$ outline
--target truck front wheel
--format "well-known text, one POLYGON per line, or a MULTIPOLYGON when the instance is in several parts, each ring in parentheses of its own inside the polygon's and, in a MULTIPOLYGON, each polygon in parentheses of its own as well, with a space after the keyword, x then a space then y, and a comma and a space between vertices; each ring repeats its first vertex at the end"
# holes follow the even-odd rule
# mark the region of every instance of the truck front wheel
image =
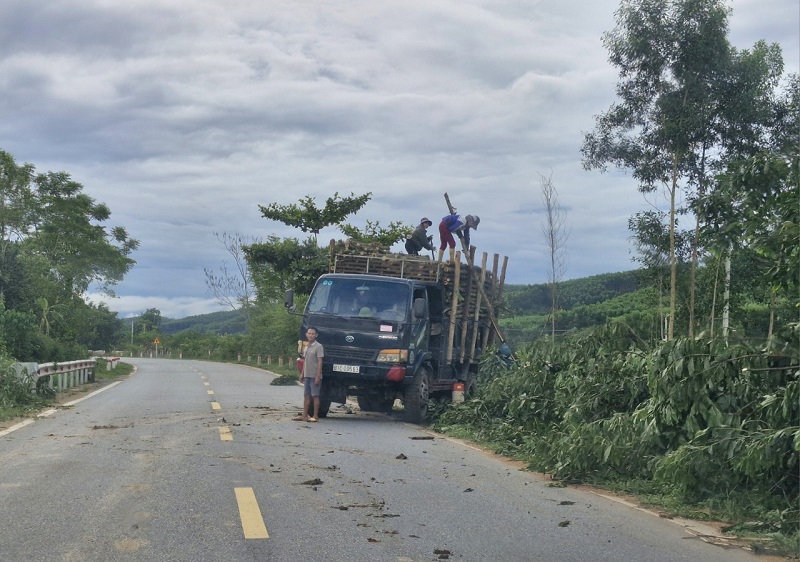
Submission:
POLYGON ((412 383, 405 389, 404 398, 404 408, 406 420, 412 423, 422 423, 425 419, 427 412, 428 402, 430 389, 429 384, 429 376, 426 368, 421 368, 415 376, 412 383))

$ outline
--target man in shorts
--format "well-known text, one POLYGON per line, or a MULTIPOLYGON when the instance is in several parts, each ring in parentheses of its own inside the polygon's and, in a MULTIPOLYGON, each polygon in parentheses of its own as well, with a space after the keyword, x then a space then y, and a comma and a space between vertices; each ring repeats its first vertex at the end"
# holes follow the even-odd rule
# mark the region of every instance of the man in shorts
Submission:
POLYGON ((301 417, 293 418, 297 421, 317 422, 319 417, 320 398, 320 394, 322 375, 322 365, 324 353, 323 347, 320 343, 316 341, 318 333, 316 328, 309 326, 306 332, 306 337, 308 342, 304 354, 304 361, 303 370, 300 376, 300 380, 304 385, 304 400, 303 413, 301 417), (307 416, 313 399, 313 417, 307 416))

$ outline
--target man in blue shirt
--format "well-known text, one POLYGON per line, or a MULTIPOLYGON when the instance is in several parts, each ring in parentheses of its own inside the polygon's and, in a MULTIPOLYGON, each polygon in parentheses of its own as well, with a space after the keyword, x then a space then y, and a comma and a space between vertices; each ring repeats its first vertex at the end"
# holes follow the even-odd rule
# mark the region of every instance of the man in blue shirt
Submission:
POLYGON ((463 217, 457 214, 451 214, 442 218, 439 226, 440 240, 440 244, 438 256, 438 261, 441 263, 445 247, 449 246, 450 262, 454 261, 455 245, 455 241, 453 233, 463 238, 467 249, 469 249, 470 241, 470 229, 477 229, 480 219, 477 215, 467 215, 463 217))

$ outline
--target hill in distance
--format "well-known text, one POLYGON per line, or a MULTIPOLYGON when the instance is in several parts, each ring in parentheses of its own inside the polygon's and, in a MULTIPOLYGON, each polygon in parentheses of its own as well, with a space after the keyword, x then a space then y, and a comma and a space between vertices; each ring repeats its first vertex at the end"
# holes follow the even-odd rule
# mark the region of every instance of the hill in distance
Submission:
POLYGON ((179 319, 162 318, 161 329, 165 334, 175 334, 183 331, 192 329, 200 333, 231 334, 244 333, 247 327, 244 318, 236 311, 220 311, 211 313, 186 317, 179 319))
MULTIPOLYGON (((593 305, 635 292, 638 287, 635 270, 626 272, 601 274, 584 278, 563 281, 558 284, 559 308, 563 310, 570 310, 577 307, 593 305)), ((236 311, 220 311, 177 319, 162 318, 161 330, 168 335, 192 329, 200 333, 233 334, 246 332, 246 322, 236 311)), ((502 316, 548 315, 550 310, 550 294, 547 284, 534 284, 530 285, 505 285, 504 294, 508 310, 502 316)))

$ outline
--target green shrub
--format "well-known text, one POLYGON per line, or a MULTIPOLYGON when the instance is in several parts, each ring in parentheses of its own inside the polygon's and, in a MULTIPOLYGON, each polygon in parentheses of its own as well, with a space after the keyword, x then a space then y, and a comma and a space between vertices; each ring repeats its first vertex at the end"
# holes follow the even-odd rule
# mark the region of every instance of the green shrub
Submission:
POLYGON ((44 384, 34 386, 32 377, 26 373, 19 377, 14 371, 10 360, 0 357, 0 419, 5 419, 43 406, 48 403, 47 398, 52 397, 52 391, 44 384))

